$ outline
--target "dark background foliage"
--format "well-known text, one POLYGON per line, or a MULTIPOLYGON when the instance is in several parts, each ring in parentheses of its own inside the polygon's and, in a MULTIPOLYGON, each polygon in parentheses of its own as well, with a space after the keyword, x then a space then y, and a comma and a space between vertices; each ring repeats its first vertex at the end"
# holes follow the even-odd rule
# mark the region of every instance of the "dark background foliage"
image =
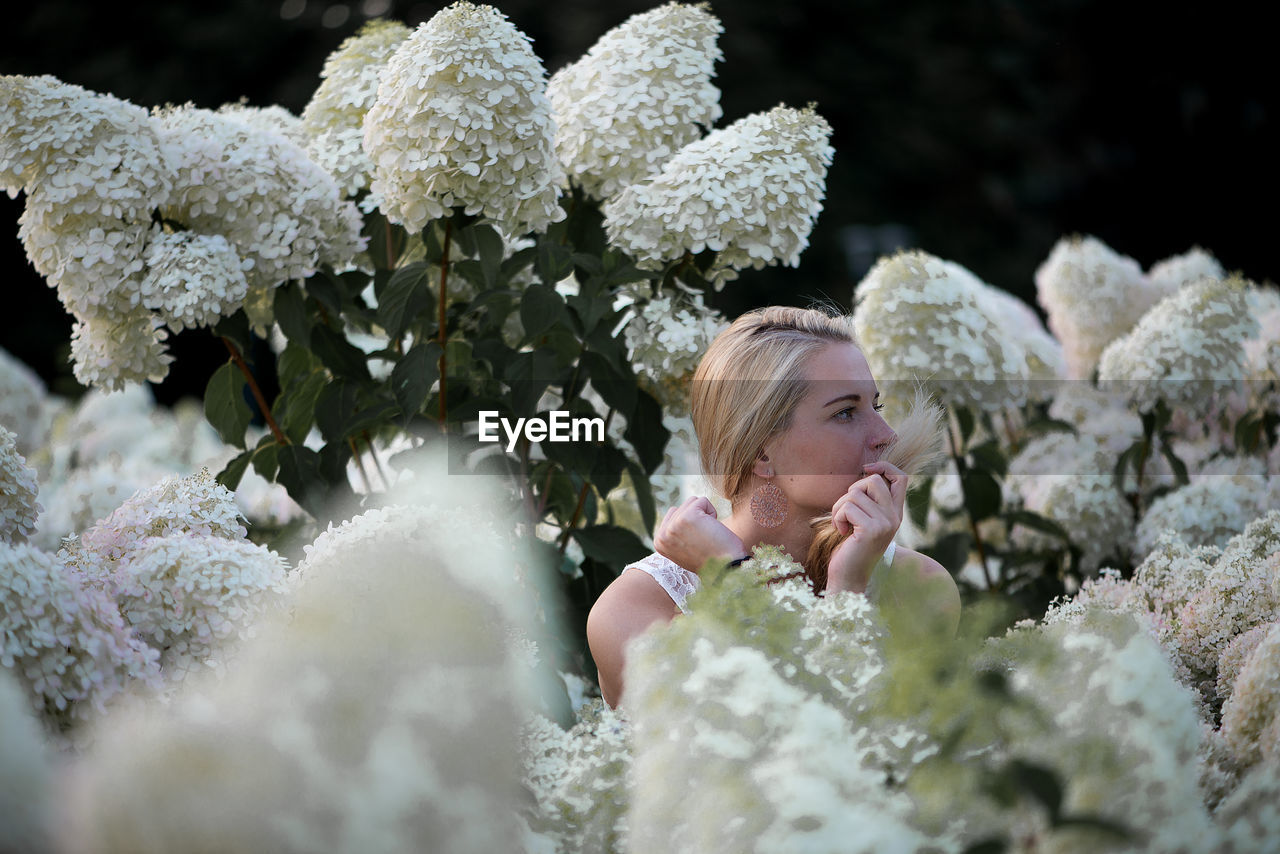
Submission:
MULTIPOLYGON (((1200 244, 1229 267, 1259 281, 1277 277, 1270 208, 1276 194, 1277 106, 1268 30, 1244 2, 1221 3, 1195 10, 1111 0, 937 0, 928 3, 725 0, 712 5, 725 27, 718 77, 726 123, 782 102, 798 107, 812 101, 833 126, 836 158, 829 175, 827 203, 800 268, 747 272, 714 300, 727 314, 765 303, 805 304, 818 297, 849 306, 853 287, 878 255, 915 246, 962 264, 989 282, 1034 301, 1033 271, 1063 234, 1090 233, 1145 265, 1200 244)), ((323 59, 370 16, 389 16, 413 25, 428 18, 443 4, 410 0, 246 0, 107 3, 45 0, 9 10, 0 73, 45 74, 146 105, 189 101, 208 108, 239 99, 301 111, 316 86, 323 59)), ((0 269, 14 301, 0 319, 0 345, 33 366, 58 392, 76 392, 66 360, 71 319, 26 261, 15 232, 23 201, 0 197, 0 217, 12 236, 0 240, 0 269)), ((505 0, 499 7, 530 37, 550 73, 578 57, 605 31, 655 1, 505 0)), ((157 394, 163 402, 200 391, 226 351, 205 332, 187 332, 172 347, 179 360, 157 394)))

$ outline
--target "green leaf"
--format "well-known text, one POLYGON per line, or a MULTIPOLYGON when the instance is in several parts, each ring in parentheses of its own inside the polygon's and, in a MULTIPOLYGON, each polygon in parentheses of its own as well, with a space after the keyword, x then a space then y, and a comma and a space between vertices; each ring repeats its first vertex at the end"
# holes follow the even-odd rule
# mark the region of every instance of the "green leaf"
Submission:
POLYGON ((229 361, 214 372, 206 387, 204 405, 206 418, 224 441, 237 447, 245 448, 244 433, 252 418, 252 411, 245 399, 246 381, 236 365, 229 361))
POLYGON ((1056 774, 1049 768, 1020 760, 1014 759, 1006 767, 1006 771, 1013 779, 1018 789, 1029 794, 1044 805, 1050 816, 1051 823, 1056 823, 1062 805, 1063 791, 1056 774))
POLYGON ((280 427, 292 442, 299 443, 304 441, 313 426, 317 399, 322 390, 326 387, 328 380, 322 371, 314 371, 301 382, 293 384, 278 397, 273 407, 273 412, 280 427))
POLYGON ((288 340, 305 346, 309 343, 311 322, 306 306, 305 296, 301 288, 294 282, 287 282, 275 289, 273 301, 275 319, 288 340))
POLYGON ((504 242, 498 233, 491 225, 483 224, 476 224, 472 229, 475 240, 476 248, 484 282, 487 287, 494 287, 498 282, 499 272, 502 266, 505 249, 504 242))
POLYGON ((906 501, 910 519, 915 528, 922 531, 926 529, 934 478, 929 476, 909 485, 906 501))
POLYGON ((335 376, 367 381, 371 379, 368 369, 365 353, 347 341, 345 337, 321 324, 312 330, 310 342, 312 351, 335 376))
POLYGON ((409 236, 403 228, 388 221, 382 214, 374 214, 366 217, 363 232, 368 238, 368 252, 376 267, 383 270, 393 268, 407 245, 409 236))
POLYGON ((960 428, 962 442, 962 446, 966 445, 973 434, 975 426, 975 421, 973 413, 967 407, 956 407, 953 411, 955 412, 960 428))
POLYGON ((318 395, 315 410, 315 420, 326 442, 340 441, 348 435, 347 427, 352 420, 359 404, 359 388, 355 384, 340 379, 326 385, 318 395))
POLYGON ((335 278, 327 269, 321 268, 317 273, 306 280, 307 293, 317 301, 329 314, 332 319, 341 316, 345 300, 344 287, 341 281, 335 278))
POLYGON ((1005 519, 1010 526, 1019 524, 1031 529, 1060 539, 1065 543, 1070 541, 1069 533, 1057 522, 1050 518, 1034 512, 1025 510, 1010 510, 1005 515, 1005 519))
POLYGON ((226 338, 234 344, 241 354, 247 358, 253 347, 253 337, 250 327, 248 317, 244 311, 241 309, 228 316, 223 317, 213 326, 213 333, 220 337, 226 338))
POLYGON ((573 270, 573 252, 569 247, 561 244, 550 238, 548 233, 539 241, 538 252, 535 269, 544 286, 552 287, 568 276, 573 270))
POLYGON ((278 473, 278 452, 281 446, 268 434, 259 443, 253 450, 252 462, 255 470, 265 479, 272 482, 276 482, 278 473))
POLYGON ((969 451, 974 469, 994 473, 1002 476, 1007 473, 1008 462, 1001 447, 997 441, 993 439, 973 447, 969 451))
POLYGON ((295 384, 304 381, 320 368, 319 362, 313 358, 310 352, 305 345, 289 342, 278 358, 277 363, 277 375, 281 387, 286 389, 295 384))
POLYGON ((431 270, 425 262, 416 262, 394 271, 379 299, 378 318, 390 338, 398 340, 415 321, 434 312, 435 297, 431 289, 431 270))
POLYGON ((662 406, 647 392, 640 388, 637 393, 636 405, 628 421, 624 436, 633 446, 646 473, 652 474, 662 462, 670 433, 662 423, 662 406))
POLYGON ((592 386, 605 402, 625 417, 629 417, 636 406, 638 383, 633 373, 623 374, 616 370, 607 358, 589 349, 582 354, 581 363, 585 372, 592 382, 592 386))
POLYGON ((403 414, 405 424, 422 409, 438 376, 441 349, 436 341, 416 344, 398 361, 392 371, 390 380, 393 395, 403 414))
POLYGON ((618 448, 608 444, 603 444, 596 447, 596 451, 590 477, 592 483, 603 497, 619 485, 622 473, 627 467, 628 459, 618 448))
POLYGON ((966 473, 961 478, 965 506, 971 518, 975 523, 991 517, 999 513, 1002 502, 1002 491, 996 479, 986 472, 974 470, 966 473))
POLYGON ((961 854, 1004 854, 1008 848, 1008 842, 1003 838, 997 837, 993 837, 972 844, 965 849, 961 854))
POLYGON ((246 450, 236 456, 226 464, 216 477, 216 482, 234 492, 238 487, 241 480, 251 461, 253 450, 246 450))
POLYGON ((629 530, 615 525, 593 525, 573 530, 572 535, 582 548, 585 555, 601 562, 617 566, 621 566, 644 557, 650 552, 636 534, 629 530))
POLYGON ((640 511, 645 530, 652 532, 656 527, 656 505, 652 490, 650 478, 637 463, 629 459, 626 462, 626 468, 633 486, 640 511))
POLYGON ((1184 486, 1189 484, 1188 470, 1186 465, 1176 454, 1172 446, 1167 442, 1162 440, 1160 443, 1160 450, 1162 454, 1169 463, 1172 470, 1175 476, 1178 486, 1184 486))
POLYGON ((564 300, 553 288, 543 285, 532 285, 523 292, 520 305, 520 316, 526 339, 533 340, 544 334, 564 317, 564 300))
POLYGON ((320 456, 315 451, 300 445, 293 444, 278 447, 279 481, 286 489, 292 498, 309 513, 317 518, 324 518, 327 484, 321 475, 320 456))

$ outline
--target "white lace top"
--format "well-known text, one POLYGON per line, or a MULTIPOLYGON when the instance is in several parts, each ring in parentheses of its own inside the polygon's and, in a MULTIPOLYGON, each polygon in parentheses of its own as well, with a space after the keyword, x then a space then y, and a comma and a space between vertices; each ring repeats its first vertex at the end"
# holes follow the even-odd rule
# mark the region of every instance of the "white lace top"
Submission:
MULTIPOLYGON (((651 575, 672 599, 682 613, 689 613, 685 600, 700 587, 700 580, 696 574, 683 568, 659 554, 653 553, 640 560, 624 567, 624 572, 631 569, 639 569, 651 575)), ((871 578, 868 583, 867 594, 868 598, 874 600, 880 584, 882 571, 890 568, 896 551, 896 543, 892 541, 886 550, 882 559, 873 570, 871 578)))

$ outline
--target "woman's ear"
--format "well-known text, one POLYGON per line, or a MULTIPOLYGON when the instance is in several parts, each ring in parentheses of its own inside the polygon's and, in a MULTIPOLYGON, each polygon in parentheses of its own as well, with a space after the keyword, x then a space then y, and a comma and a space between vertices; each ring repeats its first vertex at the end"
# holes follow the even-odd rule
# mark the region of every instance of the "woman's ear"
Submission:
POLYGON ((754 475, 763 478, 768 479, 773 477, 775 473, 767 453, 762 449, 758 455, 753 465, 752 471, 754 475))

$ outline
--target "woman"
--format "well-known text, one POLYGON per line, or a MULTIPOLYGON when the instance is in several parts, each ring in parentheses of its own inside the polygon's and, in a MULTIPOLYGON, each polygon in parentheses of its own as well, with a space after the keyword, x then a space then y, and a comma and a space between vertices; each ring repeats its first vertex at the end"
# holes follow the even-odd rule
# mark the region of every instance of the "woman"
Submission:
POLYGON ((717 336, 699 366, 692 383, 691 410, 704 473, 732 507, 723 524, 706 498, 693 498, 669 512, 654 537, 658 553, 628 567, 600 596, 588 616, 587 635, 605 701, 615 707, 622 701, 626 644, 658 620, 669 621, 685 609, 684 600, 699 585, 695 570, 711 557, 737 561, 758 544, 779 545, 795 558, 805 560, 815 539, 814 519, 828 513, 836 534, 807 572, 820 590, 866 593, 869 583, 892 579, 893 588, 925 612, 920 617, 954 631, 959 617, 959 596, 951 576, 935 560, 892 544, 903 514, 908 479, 902 470, 880 458, 896 437, 880 414, 879 391, 853 335, 851 319, 806 309, 775 307, 748 312, 717 336))

